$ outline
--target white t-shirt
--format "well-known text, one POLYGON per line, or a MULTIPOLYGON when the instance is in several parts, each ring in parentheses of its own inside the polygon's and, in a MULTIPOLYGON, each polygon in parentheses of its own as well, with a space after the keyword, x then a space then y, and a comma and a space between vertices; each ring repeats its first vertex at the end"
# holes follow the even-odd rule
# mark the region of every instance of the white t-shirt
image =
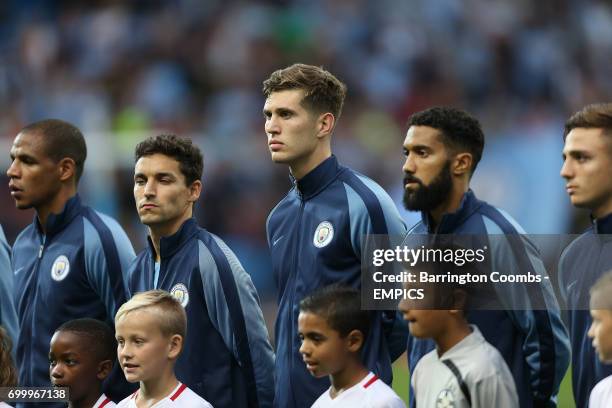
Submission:
MULTIPOLYGON (((185 385, 179 382, 176 388, 167 396, 153 405, 151 408, 213 408, 211 404, 202 398, 185 385)), ((137 408, 135 401, 139 391, 138 390, 117 404, 117 408, 137 408)))
POLYGON ((9 405, 6 403, 2 401, 0 401, 0 408, 14 408, 10 405, 9 405))
POLYGON ((112 401, 104 394, 103 393, 93 406, 92 408, 115 408, 116 404, 112 401))
POLYGON ((377 377, 374 373, 370 372, 366 377, 357 384, 346 390, 332 399, 330 394, 331 388, 325 391, 315 402, 311 408, 347 407, 354 408, 406 408, 404 403, 390 387, 377 377))
POLYGON ((589 399, 589 408, 608 408, 612 399, 612 376, 608 376, 600 381, 596 385, 591 392, 589 399))
POLYGON ((508 367, 498 350, 486 341, 476 326, 471 325, 472 333, 459 342, 440 357, 436 349, 428 353, 419 360, 411 378, 411 382, 415 395, 417 407, 435 407, 439 406, 459 408, 467 407, 476 408, 519 408, 518 398, 514 380, 508 367), (442 362, 446 360, 450 361, 457 370, 467 392, 472 400, 470 405, 457 377, 449 367, 442 362))

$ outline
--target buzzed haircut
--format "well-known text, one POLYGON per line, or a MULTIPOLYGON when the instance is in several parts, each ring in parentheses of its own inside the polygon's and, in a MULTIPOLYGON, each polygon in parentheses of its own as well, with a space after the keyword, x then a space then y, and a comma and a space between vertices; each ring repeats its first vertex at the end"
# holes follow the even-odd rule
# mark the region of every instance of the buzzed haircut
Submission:
POLYGON ((113 331, 109 325, 102 321, 91 318, 80 318, 65 322, 55 330, 58 332, 70 332, 80 337, 86 349, 91 350, 99 361, 109 360, 114 361, 115 357, 116 345, 113 331))
POLYGON ((564 129, 564 141, 569 132, 575 128, 599 128, 603 129, 603 133, 609 136, 612 136, 612 103, 598 103, 588 105, 575 113, 566 121, 564 129))
POLYGON ((407 127, 416 126, 427 126, 438 130, 442 137, 443 144, 452 151, 457 153, 462 152, 467 152, 471 154, 473 159, 471 173, 473 174, 481 158, 484 147, 484 134, 480 122, 474 117, 465 111, 450 107, 433 107, 426 110, 415 113, 409 117, 407 127))
POLYGON ((329 72, 320 67, 298 63, 285 68, 273 72, 268 79, 263 82, 263 94, 267 98, 274 92, 289 90, 304 90, 304 97, 300 104, 306 108, 317 113, 324 113, 331 112, 337 120, 340 117, 347 90, 346 85, 329 72))
POLYGON ((596 282, 590 289, 591 301, 590 309, 599 309, 608 310, 612 311, 612 269, 600 277, 596 282))
POLYGON ((67 122, 57 119, 46 119, 31 124, 23 128, 20 133, 25 133, 38 134, 44 137, 45 150, 48 157, 57 163, 64 158, 70 158, 75 161, 76 169, 76 183, 80 180, 84 168, 84 164, 87 156, 87 149, 84 137, 81 131, 75 126, 67 122))
POLYGON ((180 171, 184 175, 186 184, 188 187, 194 182, 202 179, 203 165, 203 155, 199 148, 193 144, 192 140, 187 138, 183 138, 173 134, 164 134, 153 136, 146 139, 138 144, 135 149, 135 163, 142 157, 149 156, 156 154, 162 154, 172 158, 178 162, 180 171))
POLYGON ((366 339, 370 328, 370 312, 361 308, 360 292, 353 288, 336 284, 321 288, 305 298, 299 304, 300 312, 311 313, 321 317, 325 319, 327 323, 333 330, 338 331, 341 337, 346 337, 352 330, 359 330, 366 339))
POLYGON ((115 324, 122 318, 132 312, 145 310, 155 314, 157 318, 156 321, 160 330, 164 336, 169 337, 176 334, 180 335, 185 339, 187 328, 187 319, 185 311, 181 303, 168 292, 161 290, 152 290, 138 293, 120 307, 115 317, 115 324))

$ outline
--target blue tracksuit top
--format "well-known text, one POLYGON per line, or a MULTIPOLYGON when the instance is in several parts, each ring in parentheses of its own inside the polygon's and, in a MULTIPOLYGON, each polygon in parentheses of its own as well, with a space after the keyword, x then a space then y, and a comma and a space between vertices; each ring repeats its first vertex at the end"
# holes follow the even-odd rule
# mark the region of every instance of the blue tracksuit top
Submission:
MULTIPOLYGON (((14 286, 14 275, 11 266, 11 249, 7 242, 4 232, 0 225, 0 324, 7 332, 13 344, 16 348, 18 331, 18 325, 16 312, 13 300, 14 286)), ((13 350, 13 358, 15 355, 15 347, 13 350)))
MULTIPOLYGON (((486 340, 498 349, 513 374, 521 408, 556 406, 556 393, 569 365, 570 353, 567 331, 560 317, 559 307, 549 280, 545 278, 540 285, 541 293, 534 291, 529 294, 543 297, 536 304, 547 305, 547 310, 514 310, 474 311, 467 313, 469 322, 478 326, 486 340)), ((460 207, 456 212, 444 215, 434 232, 428 213, 423 212, 421 221, 410 230, 408 234, 472 234, 481 236, 498 235, 499 239, 489 240, 488 245, 491 256, 491 271, 517 270, 526 271, 535 271, 542 276, 548 276, 537 249, 525 236, 516 235, 525 233, 518 223, 504 211, 476 198, 470 189, 463 197, 460 207), (504 234, 507 239, 500 239, 504 234)), ((408 353, 409 367, 412 372, 420 358, 436 347, 432 340, 416 339, 410 335, 408 343, 408 353)), ((514 298, 524 298, 527 293, 511 293, 514 298)), ((414 407, 414 399, 411 392, 411 406, 414 407)), ((516 290, 519 286, 514 284, 511 290, 516 290)))
POLYGON ((560 259, 559 266, 559 282, 561 293, 566 303, 568 323, 572 348, 572 372, 573 392, 577 407, 587 407, 591 390, 599 381, 612 374, 612 365, 601 363, 590 339, 587 334, 592 321, 588 307, 590 299, 589 289, 606 272, 612 270, 612 213, 599 219, 594 220, 592 226, 565 249, 560 259))
POLYGON ((198 226, 194 217, 185 222, 176 233, 160 239, 160 258, 158 283, 155 287, 155 250, 149 237, 147 249, 139 253, 130 270, 129 289, 131 294, 156 288, 168 291, 181 301, 186 310, 188 325, 184 347, 175 366, 175 372, 178 379, 217 408, 264 408, 272 406, 273 390, 273 365, 274 357, 257 292, 250 278, 235 255, 221 239, 198 226))
MULTIPOLYGON (((45 235, 41 229, 37 218, 17 236, 13 249, 13 267, 15 274, 15 298, 20 327, 17 348, 17 363, 19 371, 19 385, 24 386, 50 386, 48 353, 50 340, 57 327, 69 320, 86 317, 103 320, 113 327, 114 314, 126 298, 124 274, 135 255, 132 246, 126 234, 115 220, 81 204, 80 197, 76 195, 68 200, 61 214, 51 214, 46 222, 45 235)), ((107 385, 106 393, 113 399, 128 396, 130 388, 116 364, 113 378, 107 385)), ((40 404, 45 407, 62 406, 66 404, 40 404)), ((32 408, 39 404, 28 403, 21 406, 32 408)))
MULTIPOLYGON (((328 378, 315 379, 307 370, 299 352, 300 343, 297 324, 300 301, 316 289, 339 282, 360 288, 361 272, 361 239, 364 234, 380 234, 405 235, 406 228, 393 202, 384 190, 370 179, 338 164, 335 156, 331 156, 300 180, 294 181, 294 185, 287 195, 271 212, 267 221, 267 234, 271 255, 274 275, 279 289, 278 300, 279 308, 275 328, 276 350, 276 386, 274 406, 280 408, 309 407, 330 385, 328 378)), ((407 334, 406 328, 396 312, 385 313, 377 312, 373 314, 372 327, 364 348, 364 361, 367 367, 389 384, 392 378, 391 363, 403 353, 407 334)))

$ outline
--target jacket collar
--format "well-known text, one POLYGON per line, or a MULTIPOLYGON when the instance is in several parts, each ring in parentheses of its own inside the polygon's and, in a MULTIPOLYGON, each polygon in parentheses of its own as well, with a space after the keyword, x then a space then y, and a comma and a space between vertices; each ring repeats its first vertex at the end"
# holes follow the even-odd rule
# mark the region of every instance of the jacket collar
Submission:
POLYGON ((296 180, 291 174, 290 177, 301 199, 306 200, 312 197, 329 185, 336 177, 341 168, 336 157, 332 155, 321 163, 302 178, 300 180, 296 180))
POLYGON ((34 216, 34 224, 41 235, 46 235, 47 239, 64 229, 77 215, 81 213, 82 206, 80 198, 77 193, 66 202, 62 211, 58 214, 50 213, 45 224, 44 233, 37 215, 34 216))
POLYGON ((592 220, 594 232, 598 234, 612 234, 612 213, 598 219, 594 218, 592 220))
POLYGON ((422 221, 429 233, 434 233, 434 232, 442 234, 452 233, 483 204, 483 201, 477 199, 473 191, 470 188, 463 196, 459 207, 455 212, 444 214, 439 225, 436 226, 435 231, 433 229, 433 220, 427 211, 422 211, 421 214, 422 221))
MULTIPOLYGON (((192 217, 184 222, 176 233, 172 235, 160 238, 160 258, 167 258, 172 256, 176 252, 198 232, 199 228, 196 219, 192 217)), ((147 238, 151 254, 155 254, 155 250, 150 235, 147 238)))

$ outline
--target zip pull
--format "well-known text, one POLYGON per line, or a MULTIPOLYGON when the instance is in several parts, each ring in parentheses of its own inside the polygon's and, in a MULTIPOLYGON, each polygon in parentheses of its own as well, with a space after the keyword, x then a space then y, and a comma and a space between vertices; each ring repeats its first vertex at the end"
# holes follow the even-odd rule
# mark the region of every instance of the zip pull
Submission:
POLYGON ((38 258, 40 259, 42 256, 43 251, 44 247, 44 245, 40 245, 39 249, 38 258))

